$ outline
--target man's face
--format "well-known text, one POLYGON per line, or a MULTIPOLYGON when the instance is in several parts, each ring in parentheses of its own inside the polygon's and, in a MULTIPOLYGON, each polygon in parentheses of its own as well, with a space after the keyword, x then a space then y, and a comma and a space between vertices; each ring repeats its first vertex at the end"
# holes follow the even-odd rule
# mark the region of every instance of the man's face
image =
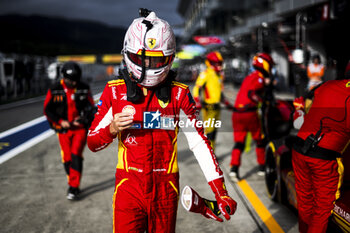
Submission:
POLYGON ((320 60, 318 58, 314 58, 313 61, 313 63, 318 64, 320 63, 320 60))
POLYGON ((219 63, 214 63, 214 65, 212 65, 214 70, 217 72, 221 72, 223 67, 222 66, 222 62, 217 62, 219 63))
POLYGON ((152 57, 147 57, 146 55, 145 60, 145 67, 148 68, 153 69, 157 69, 165 66, 170 63, 171 57, 171 56, 152 57))
POLYGON ((151 62, 149 57, 146 57, 145 60, 145 67, 148 68, 150 67, 151 62))
POLYGON ((67 78, 64 78, 64 81, 67 86, 67 87, 72 88, 76 87, 77 83, 76 81, 71 80, 67 78))

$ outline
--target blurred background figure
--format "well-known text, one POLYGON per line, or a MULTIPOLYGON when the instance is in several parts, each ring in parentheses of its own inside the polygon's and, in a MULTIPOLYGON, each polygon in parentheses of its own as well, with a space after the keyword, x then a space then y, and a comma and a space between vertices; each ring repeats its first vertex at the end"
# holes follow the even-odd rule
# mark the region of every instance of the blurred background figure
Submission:
POLYGON ((340 197, 340 188, 343 182, 344 168, 342 156, 349 144, 350 136, 350 129, 348 117, 350 105, 349 99, 350 97, 349 81, 350 75, 350 63, 348 63, 344 75, 345 79, 339 78, 325 82, 315 89, 312 93, 312 104, 309 110, 305 112, 305 105, 302 98, 294 99, 297 104, 296 110, 302 112, 294 114, 294 126, 298 120, 300 128, 294 142, 292 156, 293 167, 295 175, 295 185, 298 209, 299 230, 301 233, 312 232, 327 232, 328 221, 334 207, 334 201, 340 197))
POLYGON ((312 62, 308 65, 307 70, 307 75, 309 79, 307 87, 308 90, 311 90, 316 86, 323 82, 322 77, 323 79, 325 69, 323 64, 321 64, 321 59, 319 54, 316 54, 312 56, 312 62))
MULTIPOLYGON (((214 51, 207 54, 205 62, 207 68, 202 72, 200 73, 196 81, 193 91, 194 100, 195 100, 197 108, 202 110, 203 121, 207 121, 214 122, 220 120, 220 103, 224 103, 229 109, 231 106, 225 97, 223 93, 223 81, 224 77, 223 68, 223 59, 221 53, 217 51, 214 51)), ((215 141, 217 130, 213 123, 208 125, 210 126, 205 128, 205 132, 212 145, 213 149, 215 149, 215 141)))
POLYGON ((44 113, 51 126, 57 133, 61 149, 62 161, 67 175, 68 183, 67 200, 78 200, 80 192, 79 188, 83 169, 83 150, 85 146, 87 137, 87 130, 92 122, 95 111, 95 108, 89 85, 86 84, 80 81, 82 73, 80 66, 74 62, 66 62, 62 68, 62 74, 63 78, 51 86, 47 93, 44 105, 44 113))
POLYGON ((240 179, 238 171, 241 164, 241 154, 245 147, 245 142, 248 131, 252 134, 252 137, 256 143, 256 148, 257 162, 259 166, 258 175, 264 175, 265 155, 265 147, 264 136, 262 132, 262 127, 259 115, 258 110, 263 100, 265 85, 265 81, 270 82, 271 69, 274 63, 272 57, 266 53, 258 53, 253 57, 252 64, 255 70, 244 79, 239 91, 237 95, 232 116, 233 134, 235 144, 231 155, 230 170, 229 174, 233 182, 237 182, 240 179))

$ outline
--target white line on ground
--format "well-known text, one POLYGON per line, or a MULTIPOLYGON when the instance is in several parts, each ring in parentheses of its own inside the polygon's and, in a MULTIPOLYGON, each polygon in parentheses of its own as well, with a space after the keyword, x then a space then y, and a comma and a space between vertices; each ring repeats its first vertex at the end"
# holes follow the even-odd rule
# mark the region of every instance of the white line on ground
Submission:
POLYGON ((45 116, 41 116, 41 117, 35 119, 18 126, 8 130, 1 133, 0 134, 0 139, 7 136, 18 132, 22 130, 47 120, 45 116))
POLYGON ((1 156, 0 157, 0 164, 8 160, 22 152, 26 150, 47 138, 55 133, 53 130, 50 129, 36 136, 22 144, 7 152, 1 156))
MULTIPOLYGON (((33 146, 46 139, 55 133, 52 129, 50 129, 40 134, 25 142, 13 149, 0 156, 0 164, 1 164, 33 146)), ((16 127, 0 133, 0 139, 7 136, 15 133, 32 126, 32 125, 40 123, 46 120, 46 116, 42 116, 40 117, 25 123, 16 127)), ((93 96, 94 101, 95 100, 99 99, 102 93, 102 92, 93 96)))

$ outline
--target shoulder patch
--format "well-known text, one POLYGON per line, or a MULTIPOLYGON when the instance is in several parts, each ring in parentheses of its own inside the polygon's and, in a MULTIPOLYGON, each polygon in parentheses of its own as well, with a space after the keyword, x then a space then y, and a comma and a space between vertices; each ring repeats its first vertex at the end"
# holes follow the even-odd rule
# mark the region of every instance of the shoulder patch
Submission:
POLYGON ((121 79, 117 79, 119 80, 112 80, 108 82, 108 85, 109 87, 121 85, 125 84, 125 81, 121 79))
POLYGON ((172 81, 172 85, 175 86, 176 86, 180 87, 184 89, 188 88, 188 86, 182 83, 176 81, 172 81))
POLYGON ((108 80, 108 84, 119 83, 120 82, 124 82, 124 80, 122 79, 117 79, 109 81, 108 80))

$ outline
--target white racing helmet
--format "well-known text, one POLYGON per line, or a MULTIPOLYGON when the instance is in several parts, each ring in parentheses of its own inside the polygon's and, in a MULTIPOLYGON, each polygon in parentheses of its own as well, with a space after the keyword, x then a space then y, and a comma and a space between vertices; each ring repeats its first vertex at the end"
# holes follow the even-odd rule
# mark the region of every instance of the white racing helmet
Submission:
POLYGON ((145 87, 154 87, 161 83, 166 79, 173 61, 174 60, 176 43, 174 34, 169 24, 165 21, 157 17, 154 12, 150 12, 147 17, 143 17, 135 19, 128 29, 124 39, 123 55, 126 66, 129 73, 132 73, 131 78, 145 87))

